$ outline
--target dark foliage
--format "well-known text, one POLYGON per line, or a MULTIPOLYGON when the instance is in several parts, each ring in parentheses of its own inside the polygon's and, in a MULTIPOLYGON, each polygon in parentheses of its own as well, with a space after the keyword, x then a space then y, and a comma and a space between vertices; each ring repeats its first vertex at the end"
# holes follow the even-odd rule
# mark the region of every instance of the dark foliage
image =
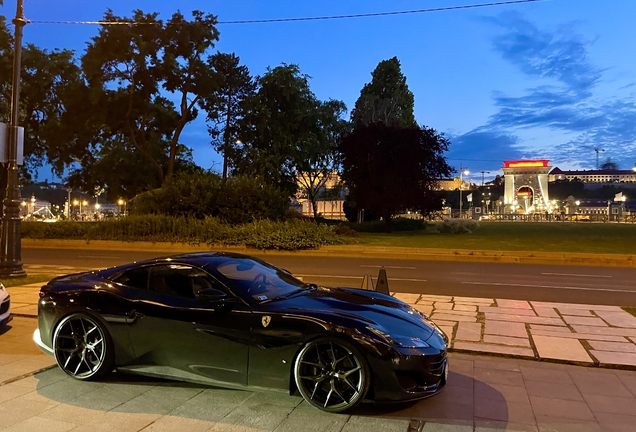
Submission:
POLYGON ((216 174, 205 172, 206 173, 183 174, 169 180, 161 188, 142 193, 132 200, 131 213, 140 215, 147 214, 157 214, 177 217, 182 216, 200 219, 211 216, 228 223, 246 223, 262 219, 278 220, 283 218, 289 206, 289 202, 286 194, 272 186, 267 185, 258 179, 240 176, 229 178, 225 182, 216 174))
POLYGON ((343 139, 340 146, 342 158, 343 176, 359 208, 369 209, 381 215, 385 222, 386 230, 390 232, 392 215, 408 209, 424 213, 441 208, 441 202, 433 192, 437 179, 449 177, 453 169, 446 163, 443 153, 448 149, 449 141, 433 129, 425 127, 390 127, 380 123, 359 127, 343 139))

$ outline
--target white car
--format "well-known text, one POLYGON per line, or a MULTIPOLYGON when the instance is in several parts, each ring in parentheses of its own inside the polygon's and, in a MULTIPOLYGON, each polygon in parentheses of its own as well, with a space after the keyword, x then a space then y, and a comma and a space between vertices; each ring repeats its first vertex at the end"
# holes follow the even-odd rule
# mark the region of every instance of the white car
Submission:
POLYGON ((10 309, 10 296, 2 283, 0 283, 0 326, 1 326, 7 323, 11 320, 10 309))

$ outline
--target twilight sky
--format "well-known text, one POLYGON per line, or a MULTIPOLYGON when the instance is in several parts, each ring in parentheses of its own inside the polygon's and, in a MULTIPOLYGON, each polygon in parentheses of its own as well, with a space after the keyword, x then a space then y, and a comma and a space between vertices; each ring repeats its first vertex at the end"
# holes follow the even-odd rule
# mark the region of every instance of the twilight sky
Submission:
MULTIPOLYGON (((622 169, 630 169, 636 162, 636 0, 549 0, 514 5, 360 18, 273 23, 231 24, 226 21, 330 16, 416 10, 497 2, 501 0, 328 0, 314 1, 282 0, 171 0, 25 0, 25 18, 34 21, 97 21, 109 7, 119 16, 131 16, 134 9, 158 13, 166 20, 178 9, 188 17, 194 8, 218 15, 220 35, 216 50, 236 53, 255 76, 282 63, 297 63, 302 71, 311 76, 311 88, 320 99, 341 99, 351 109, 375 66, 382 60, 397 56, 415 99, 416 121, 445 133, 453 142, 447 156, 452 167, 469 166, 473 182, 481 182, 481 171, 490 171, 486 179, 500 172, 503 160, 522 158, 544 158, 562 169, 593 169, 596 164, 596 148, 605 150, 598 154, 601 163, 610 157, 622 169)), ((24 28, 24 41, 46 49, 67 48, 82 54, 89 39, 97 33, 98 25, 83 25, 31 23, 24 28)), ((181 141, 193 149, 195 161, 204 168, 221 169, 221 158, 211 148, 203 119, 186 126, 181 141)), ((15 15, 15 0, 5 0, 0 13, 10 19, 15 15)), ((52 178, 49 173, 41 173, 40 178, 52 178)))

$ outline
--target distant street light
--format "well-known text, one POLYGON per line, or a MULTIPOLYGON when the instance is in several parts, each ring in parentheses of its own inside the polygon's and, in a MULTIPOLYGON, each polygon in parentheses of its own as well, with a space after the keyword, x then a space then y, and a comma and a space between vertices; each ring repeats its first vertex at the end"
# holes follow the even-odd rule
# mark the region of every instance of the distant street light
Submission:
POLYGON ((119 211, 121 215, 122 213, 122 205, 124 209, 123 211, 123 215, 126 216, 126 204, 127 204, 125 200, 120 198, 118 201, 118 204, 120 208, 119 211))
POLYGON ((462 218, 463 197, 462 196, 463 179, 463 175, 467 175, 470 173, 468 169, 464 167, 462 167, 462 163, 460 163, 460 170, 459 174, 460 174, 459 196, 459 217, 462 218))

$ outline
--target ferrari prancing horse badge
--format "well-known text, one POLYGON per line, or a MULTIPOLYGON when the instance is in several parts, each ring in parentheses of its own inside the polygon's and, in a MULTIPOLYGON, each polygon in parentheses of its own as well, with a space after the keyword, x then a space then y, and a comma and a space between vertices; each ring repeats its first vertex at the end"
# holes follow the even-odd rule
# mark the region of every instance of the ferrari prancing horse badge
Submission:
POLYGON ((267 327, 271 321, 271 317, 269 316, 263 316, 262 319, 262 323, 263 327, 267 327))

